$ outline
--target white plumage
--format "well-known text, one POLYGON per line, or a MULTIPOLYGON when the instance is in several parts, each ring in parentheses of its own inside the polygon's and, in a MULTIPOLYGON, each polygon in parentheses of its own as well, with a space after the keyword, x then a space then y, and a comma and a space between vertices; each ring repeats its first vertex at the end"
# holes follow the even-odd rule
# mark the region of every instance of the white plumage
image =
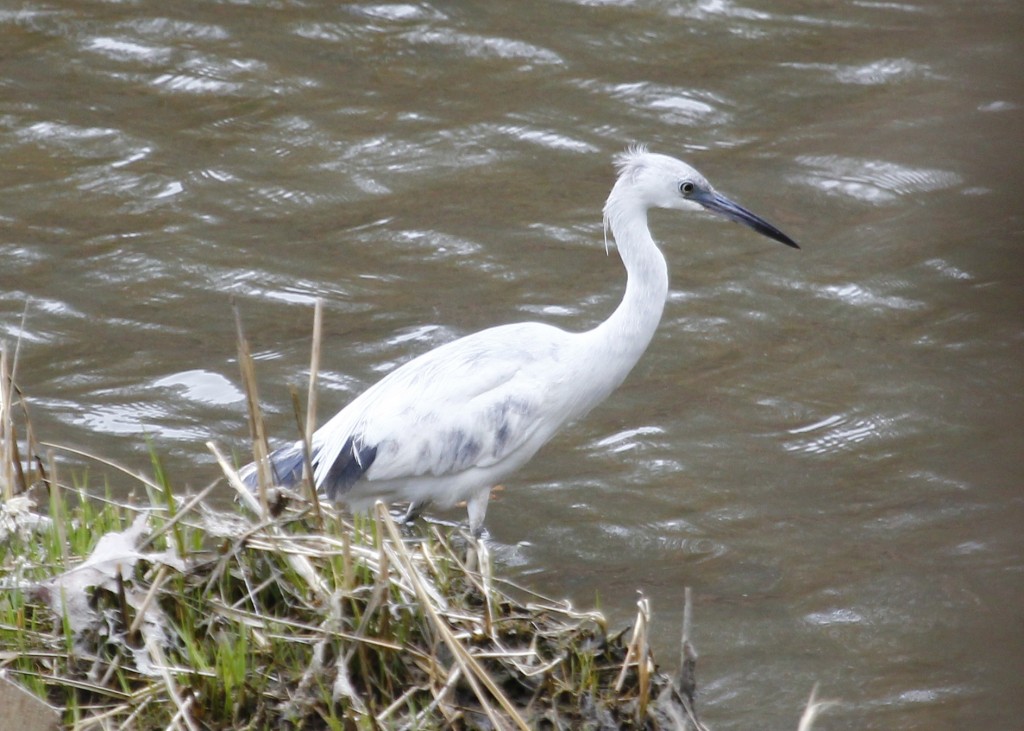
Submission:
MULTIPOLYGON (((708 209, 743 223, 780 242, 797 247, 789 237, 760 218, 718 194, 697 171, 678 160, 634 147, 617 158, 618 177, 604 208, 605 233, 611 231, 627 272, 626 292, 620 304, 608 319, 588 332, 572 333, 547 324, 528 322, 490 328, 447 343, 400 366, 364 392, 315 432, 310 442, 315 484, 331 498, 359 511, 377 500, 410 502, 410 515, 431 502, 445 506, 467 500, 471 532, 481 533, 490 488, 522 466, 566 423, 581 417, 606 398, 623 381, 649 344, 661 317, 668 289, 667 266, 647 227, 647 211, 653 207, 687 210, 708 209)), ((302 448, 297 442, 273 453, 271 460, 278 482, 297 483, 302 473, 302 448)), ((242 470, 243 479, 254 486, 257 472, 252 464, 242 470)))

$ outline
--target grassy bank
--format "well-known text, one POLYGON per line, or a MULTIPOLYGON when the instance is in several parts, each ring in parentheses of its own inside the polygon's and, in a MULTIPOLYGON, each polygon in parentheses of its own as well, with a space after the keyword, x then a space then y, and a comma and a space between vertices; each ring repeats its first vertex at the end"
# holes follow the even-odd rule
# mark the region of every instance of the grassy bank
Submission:
POLYGON ((688 699, 669 678, 656 671, 647 648, 645 604, 632 631, 609 634, 601 614, 584 612, 503 585, 490 572, 485 548, 477 555, 478 571, 466 566, 467 547, 460 538, 427 523, 403 531, 380 505, 374 516, 349 522, 329 513, 320 520, 310 505, 292 497, 268 520, 209 511, 200 496, 174 502, 160 483, 146 481, 137 504, 123 504, 74 488, 35 488, 49 509, 42 514, 27 494, 5 501, 0 549, 4 586, 0 599, 0 663, 6 675, 58 709, 67 728, 579 728, 686 727, 688 699))

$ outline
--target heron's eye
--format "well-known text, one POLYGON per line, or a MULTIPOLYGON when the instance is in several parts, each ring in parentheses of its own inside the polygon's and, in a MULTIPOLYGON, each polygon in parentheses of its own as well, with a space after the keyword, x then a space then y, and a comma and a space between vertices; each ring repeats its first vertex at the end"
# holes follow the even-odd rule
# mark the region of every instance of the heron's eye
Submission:
POLYGON ((687 196, 693 194, 695 190, 695 184, 689 181, 684 181, 679 184, 679 190, 682 195, 687 196))

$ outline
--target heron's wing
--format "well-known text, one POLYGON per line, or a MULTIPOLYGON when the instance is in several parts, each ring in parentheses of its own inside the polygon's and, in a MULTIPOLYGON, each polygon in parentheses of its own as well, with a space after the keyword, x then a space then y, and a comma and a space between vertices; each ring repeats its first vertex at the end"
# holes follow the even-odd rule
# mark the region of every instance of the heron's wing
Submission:
POLYGON ((316 480, 333 497, 348 490, 360 477, 371 481, 458 474, 471 468, 492 466, 525 445, 545 423, 545 395, 557 379, 559 353, 564 331, 535 322, 489 329, 439 347, 399 367, 352 402, 314 435, 313 445, 316 480))

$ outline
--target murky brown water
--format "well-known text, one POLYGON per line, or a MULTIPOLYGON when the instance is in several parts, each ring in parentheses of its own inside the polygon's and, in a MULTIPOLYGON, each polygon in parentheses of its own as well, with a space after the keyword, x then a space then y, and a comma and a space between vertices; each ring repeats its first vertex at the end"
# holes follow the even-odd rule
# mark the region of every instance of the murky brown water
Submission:
POLYGON ((684 585, 695 588, 702 708, 715 729, 793 728, 812 684, 843 702, 819 723, 820 729, 1019 728, 1024 710, 1024 448, 1020 437, 1024 407, 1024 216, 1020 202, 1024 117, 1024 7, 1016 2, 757 2, 277 3, 75 2, 9 3, 0 10, 0 329, 9 346, 21 335, 19 381, 32 400, 37 429, 48 438, 146 469, 148 433, 178 485, 204 486, 216 473, 203 441, 245 444, 229 297, 244 312, 276 433, 293 434, 288 383, 303 383, 313 298, 326 298, 323 411, 331 412, 393 365, 461 333, 514 319, 538 318, 579 330, 608 315, 622 292, 622 270, 601 244, 600 209, 612 179, 610 156, 635 139, 690 160, 727 193, 772 220, 805 245, 795 253, 717 219, 658 214, 651 221, 670 262, 673 292, 661 330, 633 375, 609 403, 547 447, 490 508, 487 522, 501 563, 524 584, 629 621, 638 588, 652 598, 664 662, 673 664, 684 585))

